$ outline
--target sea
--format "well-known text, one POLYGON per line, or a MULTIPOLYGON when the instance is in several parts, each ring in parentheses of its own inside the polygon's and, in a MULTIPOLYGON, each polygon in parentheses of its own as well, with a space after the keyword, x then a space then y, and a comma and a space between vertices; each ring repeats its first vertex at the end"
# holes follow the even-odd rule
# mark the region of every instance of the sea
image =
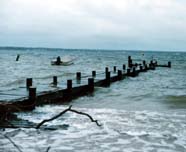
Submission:
POLYGON ((34 123, 38 123, 45 119, 51 118, 70 106, 75 110, 87 113, 100 123, 101 127, 98 126, 87 117, 76 113, 68 112, 59 118, 47 123, 39 130, 32 128, 0 129, 0 152, 13 152, 17 151, 30 152, 105 152, 186 152, 186 52, 173 52, 169 51, 163 52, 159 51, 111 50, 69 49, 39 48, 15 48, 5 47, 0 49, 0 102, 5 102, 25 95, 25 82, 26 78, 33 78, 33 85, 37 87, 37 92, 57 89, 50 86, 53 76, 58 76, 59 87, 63 88, 66 84, 66 80, 75 78, 77 72, 81 72, 82 76, 90 76, 94 69, 98 74, 104 72, 107 66, 111 71, 115 65, 118 69, 122 69, 122 65, 127 63, 128 56, 130 55, 134 62, 150 61, 152 59, 156 59, 159 64, 166 64, 171 60, 172 68, 162 67, 158 67, 154 70, 139 74, 137 77, 128 77, 120 81, 111 84, 110 87, 96 87, 93 95, 83 96, 64 104, 43 105, 30 112, 23 112, 17 113, 18 118, 29 121, 34 123), (63 60, 73 60, 73 64, 66 66, 52 66, 51 61, 56 59, 58 55, 63 60), (15 61, 18 54, 20 55, 19 61, 15 61), (18 151, 15 145, 19 147, 18 151))

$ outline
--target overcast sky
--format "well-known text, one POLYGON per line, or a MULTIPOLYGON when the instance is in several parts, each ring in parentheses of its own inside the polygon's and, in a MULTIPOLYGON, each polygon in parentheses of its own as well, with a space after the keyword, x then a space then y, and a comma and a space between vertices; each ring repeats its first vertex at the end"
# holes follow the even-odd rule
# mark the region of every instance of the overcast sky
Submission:
POLYGON ((186 0, 0 0, 0 46, 19 46, 42 47, 80 48, 117 49, 127 49, 150 50, 173 50, 177 51, 181 50, 186 51, 186 0))

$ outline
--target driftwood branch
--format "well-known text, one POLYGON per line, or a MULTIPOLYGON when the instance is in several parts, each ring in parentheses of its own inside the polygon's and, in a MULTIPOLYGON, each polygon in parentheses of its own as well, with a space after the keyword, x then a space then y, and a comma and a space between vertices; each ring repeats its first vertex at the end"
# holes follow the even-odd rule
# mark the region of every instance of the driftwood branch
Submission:
POLYGON ((98 125, 96 126, 100 126, 102 125, 98 123, 98 121, 93 119, 92 116, 89 115, 89 114, 77 111, 73 109, 68 110, 70 111, 81 115, 84 115, 90 118, 91 121, 96 123, 98 125))
POLYGON ((50 152, 49 151, 51 147, 49 147, 51 146, 47 147, 46 152, 50 152))
POLYGON ((15 145, 15 143, 11 138, 6 135, 3 134, 4 137, 10 141, 13 145, 19 152, 23 152, 19 147, 16 143, 15 145))
POLYGON ((39 123, 36 127, 36 129, 38 129, 45 123, 53 120, 56 119, 71 109, 72 106, 71 106, 67 109, 66 109, 60 113, 53 117, 49 119, 46 119, 39 123))
POLYGON ((49 119, 46 119, 40 122, 36 127, 36 129, 38 129, 45 123, 53 120, 56 119, 64 114, 69 111, 72 112, 82 115, 84 115, 88 117, 89 117, 89 118, 91 121, 96 123, 98 127, 99 126, 100 126, 102 125, 98 123, 98 121, 93 119, 92 116, 89 115, 89 114, 77 111, 73 109, 70 108, 73 106, 70 106, 70 107, 61 112, 55 116, 49 119))

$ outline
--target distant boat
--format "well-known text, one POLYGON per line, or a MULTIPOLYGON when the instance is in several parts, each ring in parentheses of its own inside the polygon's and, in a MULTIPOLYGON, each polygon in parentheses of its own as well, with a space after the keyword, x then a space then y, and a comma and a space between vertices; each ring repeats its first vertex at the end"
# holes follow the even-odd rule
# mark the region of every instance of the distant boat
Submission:
POLYGON ((55 65, 64 66, 68 66, 74 64, 73 61, 61 61, 60 64, 57 64, 57 61, 51 61, 51 65, 55 65))
MULTIPOLYGON (((57 60, 55 60, 51 61, 51 65, 55 65, 64 66, 68 66, 74 64, 74 62, 73 61, 77 59, 77 58, 69 56, 63 56, 63 58, 61 59, 59 59, 58 63, 57 60)), ((60 58, 60 57, 59 56, 59 58, 60 58)))

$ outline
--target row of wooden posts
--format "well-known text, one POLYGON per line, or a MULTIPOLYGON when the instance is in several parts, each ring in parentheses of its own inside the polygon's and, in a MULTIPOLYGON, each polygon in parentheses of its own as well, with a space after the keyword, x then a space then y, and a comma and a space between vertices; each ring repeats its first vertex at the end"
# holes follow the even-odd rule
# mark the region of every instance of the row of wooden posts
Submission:
MULTIPOLYGON (((168 62, 168 65, 158 65, 157 62, 155 62, 151 61, 148 67, 146 61, 142 61, 144 62, 141 64, 136 64, 138 63, 133 64, 133 62, 130 56, 128 58, 128 65, 127 72, 124 74, 123 75, 122 71, 126 71, 126 66, 127 65, 123 64, 123 70, 117 70, 116 66, 113 67, 113 72, 116 73, 117 71, 117 74, 114 79, 113 82, 114 82, 116 78, 116 81, 121 80, 125 77, 123 76, 129 76, 133 77, 137 76, 139 72, 146 72, 148 69, 155 70, 155 69, 157 66, 162 67, 171 67, 171 62, 168 62), (138 67, 139 67, 139 70, 135 69, 138 67)), ((36 100, 36 88, 32 86, 32 78, 27 78, 26 81, 26 86, 29 91, 29 101, 30 101, 34 102, 32 101, 36 100)), ((88 90, 89 92, 93 92, 94 91, 94 87, 96 83, 95 84, 94 79, 96 76, 96 71, 92 71, 92 77, 90 78, 88 78, 88 90)), ((111 72, 110 72, 108 67, 106 67, 105 70, 105 78, 104 80, 105 86, 109 86, 111 82, 111 72)), ((72 80, 67 80, 67 86, 66 90, 67 90, 69 96, 72 89, 72 80)), ((56 85, 56 87, 58 83, 57 76, 54 76, 53 79, 53 85, 56 85)), ((76 80, 81 80, 81 72, 77 72, 76 75, 76 80)))
MULTIPOLYGON (((26 87, 29 91, 29 99, 35 99, 36 93, 36 88, 32 86, 33 84, 33 79, 31 78, 27 78, 26 81, 26 87)), ((92 71, 92 78, 88 78, 88 86, 90 87, 90 91, 94 91, 94 79, 96 76, 96 71, 92 71)), ((110 82, 111 72, 110 72, 108 67, 106 67, 105 70, 105 78, 107 86, 111 85, 110 84, 110 82)), ((72 88, 72 80, 70 79, 68 80, 67 81, 67 90, 71 90, 72 88)), ((52 84, 55 86, 57 86, 58 82, 58 78, 57 76, 53 76, 53 80, 52 84)), ((118 80, 121 80, 122 78, 122 70, 118 70, 117 77, 118 75, 118 80)), ((76 75, 76 80, 81 80, 81 72, 77 72, 76 75)), ((116 66, 113 67, 113 72, 116 73, 116 66)), ((131 71, 130 69, 127 69, 127 74, 129 75, 131 71)), ((126 67, 124 63, 123 68, 123 70, 126 70, 126 67)), ((135 69, 134 67, 132 73, 135 73, 135 69)), ((141 68, 142 70, 142 67, 141 68)))
MULTIPOLYGON (((26 81, 26 87, 28 91, 28 97, 25 97, 13 100, 6 102, 0 103, 0 121, 3 120, 7 120, 7 116, 11 116, 12 112, 29 111, 34 110, 36 106, 47 104, 53 104, 57 103, 58 104, 70 101, 81 96, 87 95, 93 93, 95 87, 107 87, 113 82, 115 82, 124 79, 126 76, 133 77, 137 76, 140 72, 145 72, 149 70, 155 70, 156 67, 171 67, 171 62, 168 62, 168 65, 160 65, 156 62, 152 61, 147 65, 146 61, 142 61, 144 62, 140 64, 136 63, 133 63, 133 62, 130 56, 128 58, 128 68, 124 63, 122 70, 117 70, 116 66, 113 67, 112 73, 115 75, 111 76, 111 72, 110 72, 108 67, 105 68, 104 77, 103 79, 96 79, 96 75, 99 75, 95 72, 97 71, 92 71, 92 75, 90 76, 85 76, 88 77, 88 84, 85 84, 77 86, 72 86, 72 80, 67 80, 67 85, 65 89, 61 89, 53 90, 42 92, 36 92, 36 87, 33 86, 33 79, 31 78, 27 78, 26 81)), ((81 72, 77 72, 76 75, 76 79, 78 83, 79 85, 79 83, 83 77, 81 76, 81 72)), ((54 75, 52 84, 56 86, 57 86, 58 82, 58 77, 54 75)))

